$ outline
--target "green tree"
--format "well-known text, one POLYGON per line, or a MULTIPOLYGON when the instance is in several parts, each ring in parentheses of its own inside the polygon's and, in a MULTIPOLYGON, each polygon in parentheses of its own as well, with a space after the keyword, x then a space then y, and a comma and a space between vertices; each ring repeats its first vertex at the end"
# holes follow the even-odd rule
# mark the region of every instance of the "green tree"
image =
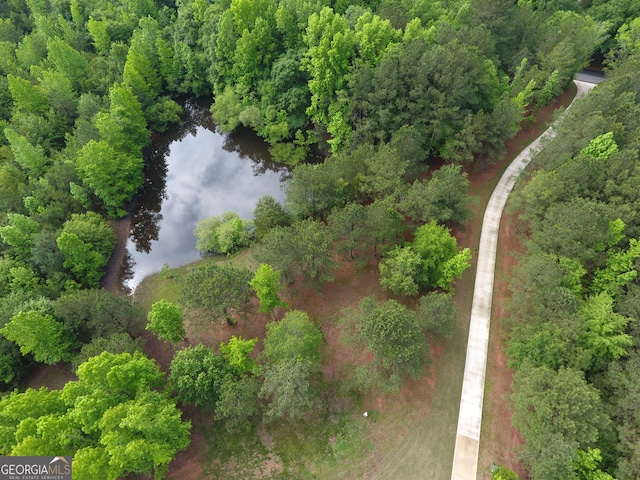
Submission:
POLYGON ((606 161, 614 154, 618 152, 618 146, 613 137, 613 132, 610 131, 595 138, 583 149, 581 153, 588 155, 599 161, 606 161))
POLYGON ((133 338, 127 332, 115 332, 107 336, 96 338, 89 343, 82 345, 80 351, 72 360, 72 366, 75 371, 83 363, 92 357, 98 356, 103 352, 108 352, 115 355, 123 353, 127 353, 133 356, 137 351, 142 352, 145 342, 142 337, 133 338))
POLYGON ((271 265, 265 264, 260 264, 249 284, 254 290, 260 302, 260 311, 264 313, 271 313, 278 307, 287 307, 287 303, 283 301, 279 298, 278 294, 283 288, 280 284, 280 271, 274 269, 271 265))
POLYGON ((76 451, 73 457, 73 473, 80 478, 98 478, 102 475, 106 479, 114 479, 118 477, 120 473, 116 467, 109 464, 109 456, 104 447, 98 447, 86 447, 76 451))
POLYGON ((579 479, 584 480, 615 480, 614 477, 603 471, 599 468, 600 464, 602 461, 602 457, 600 449, 596 448, 587 448, 587 450, 577 450, 578 459, 574 464, 579 479))
POLYGON ((160 75, 160 61, 156 46, 159 35, 159 27, 157 21, 150 17, 140 19, 138 28, 133 32, 123 72, 123 80, 131 89, 140 102, 144 109, 149 108, 161 90, 162 82, 160 75))
POLYGON ((7 213, 8 225, 0 227, 0 236, 6 245, 11 246, 16 259, 20 261, 27 261, 30 255, 34 242, 34 238, 41 228, 38 222, 27 216, 16 213, 7 213))
POLYGON ((31 180, 35 180, 42 176, 45 171, 49 161, 45 155, 44 150, 40 145, 33 146, 27 139, 10 128, 4 128, 4 134, 9 143, 15 160, 26 172, 31 180))
POLYGON ((48 59, 56 68, 60 73, 70 81, 73 86, 75 91, 79 91, 86 78, 87 70, 89 63, 84 55, 61 39, 51 37, 47 39, 47 54, 48 59))
POLYGON ((103 273, 103 268, 107 263, 108 259, 115 244, 115 235, 107 223, 97 214, 93 212, 88 212, 84 214, 74 214, 64 225, 61 233, 56 241, 59 249, 65 257, 64 266, 70 269, 74 274, 79 282, 90 287, 96 287, 103 273))
POLYGON ((90 358, 77 368, 78 383, 69 383, 64 387, 70 391, 66 392, 72 396, 79 392, 83 392, 91 397, 93 391, 104 393, 106 392, 115 397, 116 401, 122 397, 134 398, 139 392, 159 387, 164 379, 164 375, 155 361, 148 358, 141 352, 115 354, 104 352, 98 356, 90 358))
POLYGON ((50 315, 41 313, 37 311, 21 311, 11 318, 10 322, 5 325, 0 331, 6 338, 18 344, 23 355, 32 353, 36 361, 51 364, 55 364, 62 360, 68 360, 71 356, 70 352, 74 344, 74 339, 69 338, 69 333, 64 329, 63 325, 50 315))
POLYGON ((258 199, 253 213, 256 236, 260 241, 270 229, 279 226, 287 226, 291 224, 291 217, 281 204, 276 201, 272 196, 266 195, 258 199))
POLYGON ((616 236, 609 228, 611 222, 618 217, 612 206, 589 198, 578 197, 568 201, 553 203, 546 211, 539 228, 533 230, 531 240, 543 251, 553 253, 560 256, 571 258, 580 262, 589 269, 600 255, 600 252, 608 247, 616 236), (590 218, 589 222, 585 223, 584 218, 590 218))
POLYGON ((315 406, 315 393, 310 381, 311 376, 318 369, 313 367, 312 362, 305 359, 286 358, 280 361, 268 364, 262 367, 262 374, 264 378, 260 393, 261 397, 269 400, 264 416, 266 422, 283 419, 300 420, 315 406))
POLYGON ((361 315, 360 320, 360 334, 361 338, 374 355, 376 364, 390 376, 402 377, 408 374, 415 379, 419 378, 424 372, 424 364, 429 360, 429 348, 413 313, 405 307, 393 300, 389 300, 381 305, 372 297, 367 297, 360 302, 361 315))
POLYGON ((308 313, 296 310, 286 312, 285 317, 280 321, 268 322, 266 336, 264 342, 264 354, 271 364, 289 359, 294 360, 304 360, 310 363, 311 368, 318 369, 320 362, 320 351, 323 341, 322 331, 309 319, 308 313))
POLYGON ((394 43, 400 40, 402 32, 393 28, 390 21, 381 19, 378 15, 373 15, 369 12, 366 12, 357 19, 355 31, 355 37, 357 44, 359 53, 359 57, 372 66, 377 65, 384 56, 385 52, 392 47, 394 43))
POLYGON ((155 333, 160 339, 171 342, 175 344, 181 341, 187 341, 183 320, 183 314, 181 308, 177 305, 165 299, 157 301, 153 304, 148 314, 148 323, 146 329, 155 333))
POLYGON ((229 364, 235 371, 237 375, 242 375, 253 372, 256 365, 255 361, 249 356, 252 352, 258 340, 257 338, 245 340, 240 337, 232 336, 228 343, 220 343, 220 354, 226 359, 229 364))
POLYGON ((328 216, 327 221, 329 228, 335 243, 334 247, 338 254, 352 260, 355 256, 355 252, 363 250, 367 245, 367 219, 364 206, 352 202, 341 208, 334 208, 328 216))
POLYGON ((404 229, 403 224, 403 218, 389 200, 377 200, 365 207, 367 231, 367 241, 369 245, 373 245, 374 255, 379 251, 384 252, 386 246, 395 242, 401 235, 404 229))
POLYGON ((224 421, 226 428, 230 433, 251 431, 256 425, 256 418, 262 409, 259 400, 259 396, 261 385, 259 381, 256 377, 247 376, 239 379, 226 381, 221 388, 218 400, 215 406, 215 419, 224 421))
POLYGON ((200 345, 185 348, 178 351, 171 362, 169 380, 179 398, 182 402, 210 409, 214 408, 219 396, 223 384, 228 381, 232 381, 235 373, 234 369, 225 358, 204 345, 200 345))
POLYGON ((304 38, 308 48, 303 65, 310 72, 309 88, 311 95, 311 105, 306 112, 317 122, 328 126, 331 112, 330 108, 337 98, 337 92, 346 86, 345 76, 348 72, 351 61, 354 55, 355 35, 353 31, 349 29, 343 16, 335 13, 328 7, 324 7, 319 14, 314 13, 309 17, 307 29, 304 38))
POLYGON ((493 470, 492 466, 492 471, 491 480, 519 480, 518 475, 507 467, 501 466, 493 470))
POLYGON ((329 248, 332 240, 327 225, 307 219, 295 223, 289 227, 277 227, 271 230, 264 238, 263 246, 254 254, 257 262, 269 264, 281 271, 286 282, 291 282, 302 275, 309 284, 317 287, 334 280, 334 271, 337 266, 331 255, 329 248))
POLYGON ((146 324, 146 316, 143 308, 129 297, 115 295, 102 289, 84 289, 67 293, 54 301, 53 309, 55 317, 63 323, 66 329, 73 333, 78 340, 84 344, 101 337, 108 337, 114 333, 127 333, 131 336, 137 336, 146 324))
POLYGON ((394 199, 402 197, 407 189, 407 184, 404 178, 410 161, 400 157, 388 143, 380 146, 374 154, 365 158, 365 163, 367 167, 367 171, 362 177, 361 191, 373 199, 381 199, 388 196, 394 199))
POLYGON ((380 277, 380 284, 386 289, 390 290, 396 294, 411 296, 418 293, 419 287, 416 282, 423 260, 421 256, 410 247, 396 247, 386 254, 388 255, 379 263, 380 277))
POLYGON ((181 413, 174 403, 161 393, 153 391, 147 391, 138 395, 133 399, 119 404, 106 411, 100 420, 101 435, 100 440, 110 458, 110 464, 121 471, 139 474, 154 474, 155 478, 164 476, 169 463, 177 452, 187 447, 190 442, 189 436, 190 424, 181 420, 181 413))
POLYGON ((66 407, 62 399, 59 391, 48 391, 44 386, 38 390, 29 388, 22 392, 14 391, 4 396, 0 401, 0 423, 3 427, 0 437, 0 452, 4 455, 9 455, 14 447, 18 442, 16 435, 21 424, 34 423, 38 418, 62 413, 66 407))
MULTIPOLYGON (((638 276, 638 272, 635 266, 638 258, 640 258, 640 241, 637 239, 629 239, 629 247, 627 250, 615 251, 609 249, 605 267, 600 269, 596 270, 591 288, 596 293, 605 292, 613 296, 621 292, 624 287, 638 276)), ((0 235, 2 235, 2 230, 0 230, 0 235)))
POLYGON ((623 316, 613 311, 613 298, 605 293, 589 296, 584 302, 581 312, 586 324, 586 331, 584 335, 585 346, 593 354, 593 361, 598 364, 617 359, 628 354, 628 347, 633 346, 633 339, 629 334, 625 333, 625 329, 631 319, 623 316))
POLYGON ((219 217, 216 216, 205 219, 199 221, 194 232, 197 241, 196 248, 202 253, 224 253, 229 254, 239 249, 248 245, 251 237, 250 230, 253 225, 252 221, 246 221, 242 220, 233 212, 227 212, 219 217))
POLYGON ((432 292, 420 298, 420 302, 416 314, 417 320, 422 329, 448 338, 452 338, 454 331, 455 310, 451 295, 439 292, 432 292))
POLYGON ((421 285, 428 286, 437 286, 444 289, 450 289, 454 280, 460 277, 469 266, 470 252, 468 248, 459 251, 456 239, 452 236, 447 228, 436 224, 435 220, 416 229, 414 241, 411 246, 422 258, 423 262, 418 280, 421 285))
POLYGON ((416 180, 409 189, 405 198, 401 203, 400 208, 404 213, 417 221, 424 223, 434 220, 439 223, 452 222, 462 225, 469 217, 467 190, 469 183, 466 173, 464 173, 459 165, 446 165, 433 172, 428 182, 416 180))
POLYGON ((128 85, 114 84, 109 91, 109 112, 98 114, 96 121, 102 140, 118 151, 137 157, 141 156, 141 149, 149 143, 149 133, 146 120, 140 103, 128 85))
POLYGON ((10 73, 7 77, 8 81, 8 86, 12 96, 15 110, 26 113, 37 114, 45 114, 49 107, 49 104, 45 94, 40 88, 23 78, 14 76, 10 73))
POLYGON ((598 439, 598 432, 610 421, 604 412, 598 391, 584 379, 582 372, 568 368, 560 368, 557 372, 546 367, 533 368, 526 366, 518 371, 514 377, 512 398, 514 403, 513 425, 521 432, 525 440, 525 445, 522 454, 532 479, 565 478, 572 472, 578 448, 585 448, 598 439))
POLYGON ((133 155, 115 148, 109 142, 90 140, 80 151, 77 158, 77 168, 79 176, 84 182, 102 202, 104 207, 110 215, 115 217, 123 216, 127 213, 123 208, 124 204, 136 193, 143 181, 142 170, 143 163, 141 155, 133 155))
POLYGON ((221 318, 226 320, 228 324, 233 325, 237 322, 233 316, 246 308, 248 303, 250 291, 249 282, 253 276, 248 269, 235 267, 229 264, 218 265, 210 262, 198 266, 189 273, 182 284, 182 298, 186 305, 193 308, 204 308, 215 318, 221 318))

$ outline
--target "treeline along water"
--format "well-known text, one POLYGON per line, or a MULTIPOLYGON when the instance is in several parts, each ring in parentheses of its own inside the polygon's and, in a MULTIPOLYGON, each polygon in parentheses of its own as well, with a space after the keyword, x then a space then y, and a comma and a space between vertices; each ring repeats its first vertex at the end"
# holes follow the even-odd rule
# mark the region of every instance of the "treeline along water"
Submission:
POLYGON ((195 261, 201 257, 195 247, 194 228, 199 220, 233 210, 243 219, 252 218, 254 206, 260 197, 268 194, 281 201, 285 198, 281 186, 288 173, 288 169, 272 162, 267 146, 253 131, 240 128, 230 135, 224 135, 217 132, 205 102, 188 100, 183 103, 184 119, 178 127, 163 134, 154 136, 151 145, 145 150, 145 182, 135 201, 124 259, 120 268, 120 281, 125 292, 134 289, 145 276, 160 270, 165 263, 172 267, 195 261))

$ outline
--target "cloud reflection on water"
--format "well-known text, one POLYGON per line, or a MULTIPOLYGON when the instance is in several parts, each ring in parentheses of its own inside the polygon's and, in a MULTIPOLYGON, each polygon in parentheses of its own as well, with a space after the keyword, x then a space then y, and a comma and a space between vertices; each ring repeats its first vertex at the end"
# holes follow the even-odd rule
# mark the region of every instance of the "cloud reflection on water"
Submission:
POLYGON ((146 276, 161 269, 165 263, 173 267, 197 260, 200 256, 195 247, 194 229, 198 220, 229 211, 235 211, 243 220, 252 218, 256 202, 261 196, 269 194, 280 201, 284 201, 284 193, 280 187, 287 171, 272 167, 265 144, 257 137, 244 135, 238 138, 253 143, 244 147, 235 137, 221 135, 201 126, 195 127, 187 128, 189 134, 176 141, 167 144, 168 148, 155 148, 148 161, 160 163, 148 166, 148 179, 140 198, 138 208, 133 218, 131 232, 127 245, 127 249, 131 257, 133 275, 126 282, 127 288, 134 288, 146 276), (151 180, 154 173, 159 177, 151 180))

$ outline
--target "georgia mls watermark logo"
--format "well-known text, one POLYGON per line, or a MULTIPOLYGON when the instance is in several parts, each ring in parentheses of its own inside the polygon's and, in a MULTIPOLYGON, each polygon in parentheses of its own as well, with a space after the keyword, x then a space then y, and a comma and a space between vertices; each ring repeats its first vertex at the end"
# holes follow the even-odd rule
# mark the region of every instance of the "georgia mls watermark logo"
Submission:
POLYGON ((0 480, 72 480, 72 457, 68 456, 51 457, 41 456, 4 456, 0 458, 0 480))

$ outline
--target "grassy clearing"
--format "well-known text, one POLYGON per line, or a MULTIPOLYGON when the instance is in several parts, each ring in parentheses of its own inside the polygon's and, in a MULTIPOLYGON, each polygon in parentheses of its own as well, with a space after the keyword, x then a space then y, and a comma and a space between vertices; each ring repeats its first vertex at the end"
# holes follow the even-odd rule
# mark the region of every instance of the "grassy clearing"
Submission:
POLYGON ((153 303, 159 300, 164 299, 178 303, 180 295, 180 280, 190 271, 196 266, 204 262, 227 263, 232 263, 237 266, 246 267, 252 269, 256 269, 257 265, 252 256, 251 250, 244 250, 233 256, 211 256, 184 266, 167 269, 161 271, 145 277, 135 290, 134 298, 139 303, 148 311, 153 303))

